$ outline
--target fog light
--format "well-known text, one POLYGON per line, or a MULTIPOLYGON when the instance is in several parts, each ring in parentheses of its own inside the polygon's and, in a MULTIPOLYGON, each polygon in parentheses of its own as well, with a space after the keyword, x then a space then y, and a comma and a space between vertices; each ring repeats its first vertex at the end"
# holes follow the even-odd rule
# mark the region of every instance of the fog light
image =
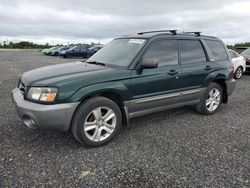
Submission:
POLYGON ((24 116, 22 119, 23 123, 30 128, 35 129, 36 127, 35 126, 36 124, 34 120, 28 116, 24 116))

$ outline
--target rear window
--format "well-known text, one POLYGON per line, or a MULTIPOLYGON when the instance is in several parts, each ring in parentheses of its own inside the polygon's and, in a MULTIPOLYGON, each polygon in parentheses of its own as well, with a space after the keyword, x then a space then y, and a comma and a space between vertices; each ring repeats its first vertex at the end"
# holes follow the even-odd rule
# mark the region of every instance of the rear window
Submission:
POLYGON ((228 60, 228 58, 226 50, 222 43, 218 41, 210 40, 206 40, 206 42, 212 53, 214 57, 214 60, 219 61, 223 61, 228 60))

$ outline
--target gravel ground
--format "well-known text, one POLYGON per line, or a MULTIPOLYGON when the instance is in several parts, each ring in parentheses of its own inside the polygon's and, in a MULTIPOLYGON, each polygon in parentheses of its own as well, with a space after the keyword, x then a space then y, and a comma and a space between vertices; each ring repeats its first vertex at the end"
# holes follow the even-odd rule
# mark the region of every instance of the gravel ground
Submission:
POLYGON ((73 61, 72 59, 42 56, 39 52, 19 51, 14 52, 0 51, 0 163, 0 187, 120 187, 170 187, 174 186, 187 187, 245 187, 250 187, 250 119, 249 115, 250 105, 250 75, 246 75, 237 82, 237 87, 228 104, 223 106, 217 114, 210 116, 205 116, 198 114, 190 107, 172 110, 154 114, 132 120, 130 127, 124 127, 118 137, 108 145, 97 148, 84 148, 68 133, 33 130, 27 128, 19 121, 11 101, 10 94, 15 85, 18 78, 21 73, 34 68, 47 65, 73 61))

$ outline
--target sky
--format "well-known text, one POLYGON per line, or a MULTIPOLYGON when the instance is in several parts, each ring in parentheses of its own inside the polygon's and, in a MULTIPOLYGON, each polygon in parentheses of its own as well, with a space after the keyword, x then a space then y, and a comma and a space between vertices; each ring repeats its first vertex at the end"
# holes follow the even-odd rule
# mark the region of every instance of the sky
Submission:
POLYGON ((52 44, 85 43, 96 42, 106 43, 116 37, 129 34, 133 34, 138 32, 151 30, 170 29, 176 29, 180 31, 202 31, 203 34, 215 36, 220 38, 227 44, 233 44, 241 42, 250 42, 250 0, 152 0, 0 0, 0 43, 7 40, 17 42, 23 40, 43 44, 47 43, 52 44))

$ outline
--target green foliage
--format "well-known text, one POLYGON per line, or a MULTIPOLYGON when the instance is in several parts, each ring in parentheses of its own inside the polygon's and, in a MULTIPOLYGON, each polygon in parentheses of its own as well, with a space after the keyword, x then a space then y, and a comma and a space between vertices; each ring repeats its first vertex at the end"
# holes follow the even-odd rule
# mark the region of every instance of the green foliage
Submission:
MULTIPOLYGON (((0 43, 0 48, 4 48, 17 49, 40 49, 51 48, 52 46, 47 43, 44 45, 38 44, 32 43, 34 42, 23 41, 15 43, 13 42, 9 42, 7 45, 6 41, 3 41, 3 44, 0 43)), ((92 42, 91 44, 69 44, 73 46, 74 45, 83 45, 87 47, 88 48, 96 44, 92 42)), ((58 46, 61 44, 56 44, 58 45, 54 45, 54 46, 58 46)))
POLYGON ((250 42, 246 42, 244 43, 237 43, 234 45, 227 45, 228 49, 234 49, 238 47, 250 47, 250 42))
POLYGON ((38 44, 32 43, 34 42, 23 41, 15 43, 11 42, 8 43, 10 44, 6 44, 6 40, 5 42, 4 40, 3 45, 0 45, 0 48, 4 48, 19 49, 42 49, 51 47, 48 43, 44 45, 38 44))

